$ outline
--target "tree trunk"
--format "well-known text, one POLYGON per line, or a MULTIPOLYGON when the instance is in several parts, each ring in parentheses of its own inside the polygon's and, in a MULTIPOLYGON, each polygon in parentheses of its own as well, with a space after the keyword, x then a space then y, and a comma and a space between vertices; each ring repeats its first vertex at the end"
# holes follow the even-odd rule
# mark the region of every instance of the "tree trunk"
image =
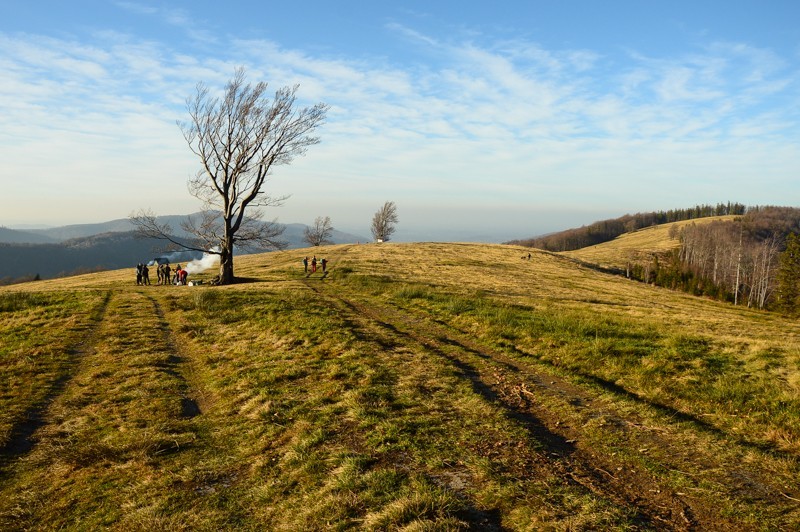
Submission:
POLYGON ((233 283, 234 279, 233 254, 233 239, 227 238, 221 243, 220 258, 219 284, 229 284, 233 283))
POLYGON ((742 239, 743 229, 740 227, 739 243, 737 260, 736 273, 735 283, 734 290, 734 305, 738 305, 738 301, 739 289, 741 266, 742 254, 742 239))

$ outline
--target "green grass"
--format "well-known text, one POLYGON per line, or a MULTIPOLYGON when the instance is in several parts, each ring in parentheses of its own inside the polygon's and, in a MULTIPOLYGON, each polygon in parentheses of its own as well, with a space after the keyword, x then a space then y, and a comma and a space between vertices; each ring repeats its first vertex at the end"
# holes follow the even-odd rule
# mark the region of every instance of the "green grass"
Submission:
POLYGON ((69 376, 81 338, 91 327, 104 303, 104 294, 100 292, 62 293, 43 293, 8 292, 0 294, 0 374, 0 445, 6 445, 11 439, 14 428, 45 402, 55 387, 69 376))
POLYGON ((657 514, 674 499, 684 500, 697 527, 772 529, 800 524, 795 483, 798 473, 800 329, 783 318, 704 301, 603 276, 546 253, 521 262, 520 251, 501 246, 433 245, 335 246, 319 250, 331 259, 330 274, 305 277, 299 259, 306 251, 238 258, 238 273, 253 282, 225 287, 134 287, 123 273, 38 283, 22 291, 0 290, 3 447, 0 481, 0 526, 7 529, 445 530, 495 528, 514 530, 636 530, 686 526, 679 513, 657 514), (23 449, 5 447, 34 410, 40 422, 23 449), (626 493, 628 479, 643 482, 626 493))
POLYGON ((461 297, 426 289, 403 287, 392 295, 393 300, 406 305, 406 310, 426 313, 438 321, 456 325, 463 331, 480 330, 481 338, 488 344, 507 349, 511 354, 528 356, 572 374, 611 384, 660 405, 668 406, 680 412, 709 418, 726 430, 738 430, 745 439, 781 450, 800 451, 800 402, 796 388, 786 385, 786 379, 777 378, 774 370, 787 367, 787 351, 774 345, 750 357, 742 357, 727 342, 718 342, 711 335, 690 334, 663 327, 659 322, 611 316, 605 313, 549 307, 525 308, 510 306, 505 300, 476 293, 461 297), (751 412, 758 412, 758 423, 750 422, 751 412), (761 365, 756 362, 765 358, 769 364, 761 365), (768 415, 776 407, 778 414, 768 415))

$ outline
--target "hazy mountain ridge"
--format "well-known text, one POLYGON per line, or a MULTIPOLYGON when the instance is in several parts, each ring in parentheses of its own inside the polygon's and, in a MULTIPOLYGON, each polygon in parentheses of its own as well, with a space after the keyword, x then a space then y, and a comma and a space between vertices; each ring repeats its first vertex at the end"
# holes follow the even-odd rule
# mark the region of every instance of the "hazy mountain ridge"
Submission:
POLYGON ((12 229, 5 227, 0 227, 0 243, 22 243, 39 244, 54 243, 58 241, 58 240, 43 234, 38 234, 31 230, 24 230, 12 229))
MULTIPOLYGON (((68 225, 60 227, 24 231, 0 228, 0 280, 7 283, 20 278, 39 276, 44 279, 76 273, 129 267, 133 268, 136 264, 170 252, 165 251, 167 242, 161 240, 137 238, 130 219, 119 219, 101 223, 68 225)), ((303 240, 305 224, 286 224, 282 239, 288 242, 288 249, 294 249, 308 246, 303 240)), ((175 234, 181 237, 187 235, 181 228, 181 224, 188 216, 172 215, 159 217, 159 223, 169 224, 175 234)), ((331 240, 335 243, 350 243, 365 241, 364 237, 334 230, 331 240)), ((197 253, 183 254, 173 259, 182 261, 197 257, 197 253)), ((241 249, 240 254, 248 253, 241 249)))

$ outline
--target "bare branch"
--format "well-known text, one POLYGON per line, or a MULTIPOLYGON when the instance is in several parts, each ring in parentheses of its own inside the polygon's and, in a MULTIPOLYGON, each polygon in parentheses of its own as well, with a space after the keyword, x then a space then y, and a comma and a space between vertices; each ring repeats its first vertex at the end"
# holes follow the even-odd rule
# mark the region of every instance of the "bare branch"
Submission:
POLYGON ((313 226, 305 228, 303 240, 313 246, 317 246, 331 244, 333 243, 330 238, 334 230, 330 218, 326 216, 325 218, 317 217, 314 222, 313 226))
POLYGON ((398 222, 396 205, 392 201, 387 201, 374 215, 371 226, 371 231, 376 241, 389 241, 391 236, 395 230, 395 226, 398 222))
POLYGON ((321 103, 300 109, 296 105, 297 86, 279 88, 271 100, 267 95, 268 84, 260 81, 254 85, 247 83, 244 68, 237 68, 232 79, 228 82, 221 98, 212 98, 207 87, 200 82, 193 97, 186 100, 189 121, 178 124, 191 151, 201 160, 201 169, 188 183, 190 193, 202 201, 204 211, 213 213, 183 228, 210 248, 215 247, 221 250, 220 271, 221 283, 233 280, 233 246, 252 245, 281 248, 286 244, 276 238, 282 233, 282 226, 274 222, 263 222, 260 214, 249 213, 247 209, 280 205, 287 198, 271 196, 264 187, 274 167, 291 163, 294 158, 303 155, 308 147, 319 142, 319 138, 312 134, 324 121, 329 106, 321 103))
POLYGON ((172 229, 169 224, 162 224, 158 222, 157 218, 151 210, 140 210, 138 213, 129 215, 129 219, 136 228, 135 233, 138 238, 152 238, 167 241, 180 250, 207 252, 208 248, 201 247, 197 242, 179 238, 175 236, 172 229))

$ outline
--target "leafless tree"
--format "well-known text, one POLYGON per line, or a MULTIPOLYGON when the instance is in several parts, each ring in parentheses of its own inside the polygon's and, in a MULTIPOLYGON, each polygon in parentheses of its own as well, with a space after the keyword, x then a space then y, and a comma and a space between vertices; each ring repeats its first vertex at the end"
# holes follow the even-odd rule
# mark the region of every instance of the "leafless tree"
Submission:
POLYGON ((333 243, 330 239, 334 230, 330 218, 331 217, 323 217, 317 217, 314 222, 313 226, 305 228, 303 240, 312 246, 319 246, 333 243))
POLYGON ((391 236, 395 230, 395 226, 398 222, 397 211, 395 203, 388 200, 375 214, 372 220, 371 229, 372 234, 375 240, 381 242, 389 241, 391 236))
POLYGON ((295 105, 298 86, 278 88, 272 100, 267 95, 267 83, 259 82, 254 85, 247 83, 244 68, 238 68, 226 87, 221 98, 210 95, 208 87, 199 82, 194 96, 186 100, 190 120, 178 124, 190 149, 200 159, 201 169, 189 182, 189 192, 203 202, 203 216, 199 222, 183 227, 197 238, 189 245, 171 236, 170 227, 158 224, 151 212, 142 212, 131 218, 142 234, 168 240, 185 249, 200 249, 220 256, 219 283, 226 284, 234 280, 233 254, 235 245, 241 247, 280 247, 282 243, 276 239, 283 228, 274 222, 263 222, 260 208, 280 205, 287 198, 270 196, 264 188, 274 166, 290 164, 295 157, 303 155, 308 147, 320 141, 311 133, 324 122, 328 106, 322 103, 300 109, 295 105))

